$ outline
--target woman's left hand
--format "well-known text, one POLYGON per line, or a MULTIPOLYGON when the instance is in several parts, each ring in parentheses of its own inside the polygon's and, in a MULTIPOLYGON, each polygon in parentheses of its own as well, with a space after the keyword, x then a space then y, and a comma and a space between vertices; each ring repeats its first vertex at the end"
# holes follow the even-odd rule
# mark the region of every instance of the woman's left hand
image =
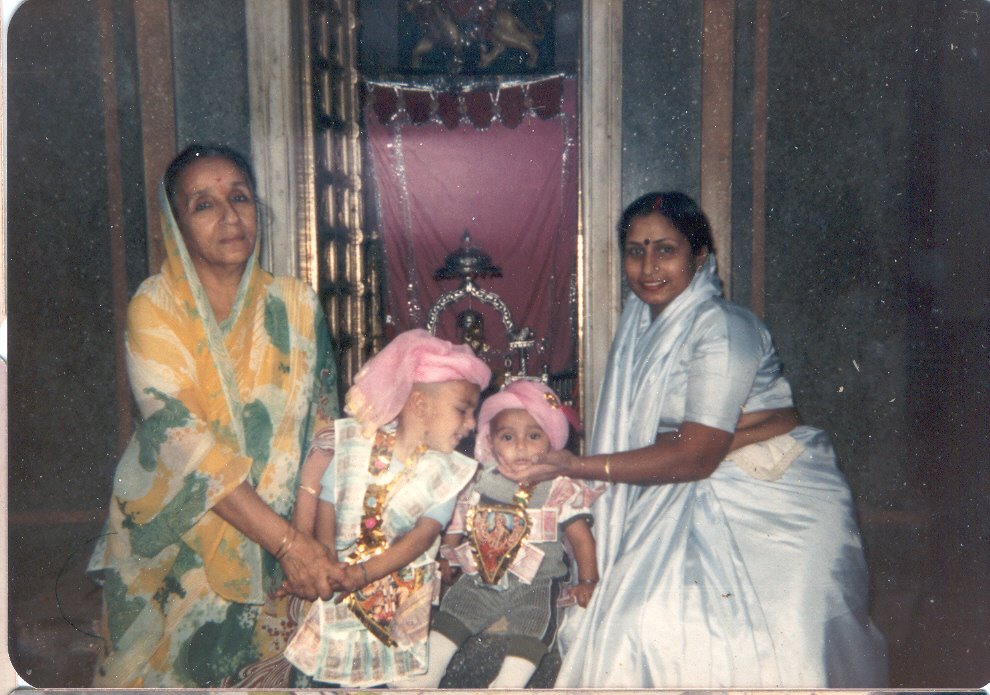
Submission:
POLYGON ((596 583, 589 583, 581 582, 570 588, 571 593, 575 598, 579 607, 586 608, 590 601, 596 587, 596 583))
POLYGON ((338 564, 324 545, 301 531, 293 530, 293 543, 290 548, 279 560, 287 580, 283 585, 288 592, 307 600, 328 599, 334 594, 339 575, 338 564))
POLYGON ((509 479, 522 484, 532 484, 550 480, 566 474, 576 457, 570 451, 569 450, 551 451, 538 457, 533 462, 517 461, 506 463, 498 462, 497 469, 502 475, 509 479))

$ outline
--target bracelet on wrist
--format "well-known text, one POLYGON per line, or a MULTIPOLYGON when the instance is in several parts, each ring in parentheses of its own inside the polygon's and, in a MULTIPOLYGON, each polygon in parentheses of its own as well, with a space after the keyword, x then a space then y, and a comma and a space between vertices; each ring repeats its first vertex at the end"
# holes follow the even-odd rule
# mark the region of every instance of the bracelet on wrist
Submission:
POLYGON ((614 482, 611 475, 610 464, 610 457, 606 454, 604 466, 605 480, 610 484, 614 482))
POLYGON ((361 569, 363 581, 362 587, 366 586, 370 583, 369 580, 365 562, 360 562, 362 563, 358 563, 358 567, 361 569))
POLYGON ((290 549, 295 539, 294 528, 290 525, 287 531, 274 555, 277 561, 283 559, 290 549))
POLYGON ((581 584, 594 585, 598 583, 599 579, 595 578, 597 579, 582 579, 577 583, 581 584))
POLYGON ((308 486, 303 484, 299 484, 298 487, 299 490, 309 493, 315 497, 319 497, 319 490, 313 487, 308 486))

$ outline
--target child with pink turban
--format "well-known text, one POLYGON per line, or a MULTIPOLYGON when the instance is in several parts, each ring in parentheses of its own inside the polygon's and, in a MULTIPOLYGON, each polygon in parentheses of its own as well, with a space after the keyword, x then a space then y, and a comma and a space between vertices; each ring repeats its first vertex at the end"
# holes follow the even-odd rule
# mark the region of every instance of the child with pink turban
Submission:
POLYGON ((285 651, 286 659, 316 681, 349 687, 382 685, 426 670, 430 608, 441 584, 436 558, 441 532, 452 516, 457 496, 474 474, 478 463, 454 450, 460 440, 474 428, 479 394, 490 383, 491 371, 468 347, 450 344, 421 329, 400 334, 358 372, 345 400, 350 418, 337 420, 333 427, 318 433, 300 473, 299 493, 293 520, 299 529, 313 531, 340 563, 330 580, 337 598, 315 601, 285 651))
MULTIPOLYGON (((505 616, 508 622, 508 643, 506 656, 491 688, 524 688, 556 638, 558 600, 569 574, 569 562, 563 540, 569 541, 577 568, 577 583, 565 590, 582 609, 589 602, 598 579, 594 539, 591 533, 590 505, 602 490, 563 477, 527 488, 499 474, 500 465, 532 460, 547 451, 564 449, 568 438, 568 417, 556 394, 543 383, 519 379, 484 401, 479 413, 475 455, 481 464, 480 475, 462 494, 440 552, 448 564, 463 571, 444 596, 433 623, 429 641, 429 671, 424 675, 396 682, 398 687, 437 688, 453 655, 466 640, 505 616)), ((452 579, 453 572, 444 567, 445 578, 452 579)))

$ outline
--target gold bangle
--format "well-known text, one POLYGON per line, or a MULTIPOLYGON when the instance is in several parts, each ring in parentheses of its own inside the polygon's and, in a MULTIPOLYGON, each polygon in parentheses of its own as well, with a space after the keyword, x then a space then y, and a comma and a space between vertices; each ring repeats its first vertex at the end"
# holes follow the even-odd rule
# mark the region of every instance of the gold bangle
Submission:
POLYGON ((597 579, 583 579, 578 581, 579 584, 586 584, 593 585, 597 584, 599 580, 597 579))
POLYGON ((290 525, 288 530, 279 547, 275 554, 276 561, 284 558, 289 551, 296 537, 293 532, 294 528, 290 525))
POLYGON ((605 478, 608 483, 615 483, 612 479, 610 468, 610 457, 606 455, 604 467, 605 478))
POLYGON ((299 484, 298 489, 309 493, 316 497, 320 496, 319 495, 319 491, 312 487, 303 484, 299 484))
POLYGON ((366 562, 362 562, 358 564, 362 572, 363 580, 364 584, 361 586, 366 586, 370 583, 367 572, 366 567, 366 562))

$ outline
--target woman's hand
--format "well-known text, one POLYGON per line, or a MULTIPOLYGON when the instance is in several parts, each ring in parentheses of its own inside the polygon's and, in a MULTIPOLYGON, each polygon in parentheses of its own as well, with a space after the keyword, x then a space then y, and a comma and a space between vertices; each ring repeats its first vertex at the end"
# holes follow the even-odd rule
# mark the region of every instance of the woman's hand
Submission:
POLYGON ((586 608, 590 601, 596 587, 598 583, 581 582, 571 587, 570 592, 575 598, 579 606, 583 608, 586 608))
POLYGON ((341 574, 337 561, 331 557, 329 550, 322 544, 303 532, 293 529, 287 542, 288 549, 280 559, 286 580, 283 586, 287 592, 308 600, 329 599, 339 587, 339 578, 341 574))
POLYGON ((738 421, 730 448, 733 451, 747 445, 767 440, 780 435, 785 434, 801 424, 800 416, 796 408, 779 408, 743 414, 738 421))
POLYGON ((310 535, 299 530, 284 520, 263 501, 249 483, 243 482, 213 506, 213 511, 248 537, 276 556, 282 566, 286 579, 283 589, 276 593, 282 594, 286 591, 308 600, 331 597, 333 590, 330 581, 336 562, 327 547, 310 535))
POLYGON ((504 464, 499 462, 496 469, 504 476, 509 479, 522 484, 531 484, 551 480, 562 475, 566 475, 577 459, 575 455, 567 450, 554 451, 538 456, 534 462, 516 461, 504 464))

